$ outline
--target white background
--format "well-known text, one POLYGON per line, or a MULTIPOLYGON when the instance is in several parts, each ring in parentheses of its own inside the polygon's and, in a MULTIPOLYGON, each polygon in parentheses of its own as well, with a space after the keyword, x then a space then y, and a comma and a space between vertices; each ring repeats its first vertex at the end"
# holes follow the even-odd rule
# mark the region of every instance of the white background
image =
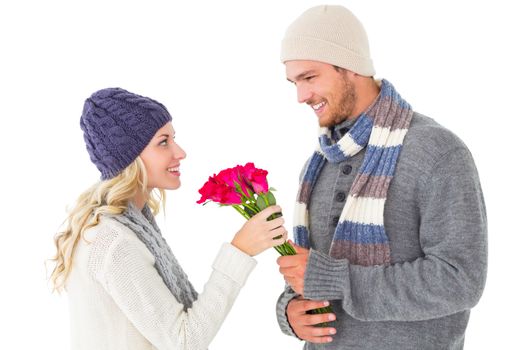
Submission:
MULTIPOLYGON (((189 155, 181 167, 183 187, 169 195, 166 217, 157 218, 169 243, 197 289, 201 290, 210 272, 210 266, 221 243, 230 239, 244 221, 233 209, 196 205, 197 191, 209 175, 223 168, 250 161, 270 171, 269 179, 284 210, 288 231, 292 231, 291 218, 299 170, 315 145, 316 118, 309 108, 297 104, 294 87, 285 80, 284 67, 279 61, 280 40, 287 26, 303 11, 319 2, 309 1, 256 2, 252 1, 46 1, 3 1, 0 6, 0 135, 2 203, 1 218, 1 248, 0 349, 67 349, 69 344, 68 296, 52 294, 43 262, 54 254, 52 238, 65 216, 66 205, 71 205, 79 193, 99 177, 86 152, 78 123, 84 99, 100 88, 117 86, 157 99, 167 106, 174 118, 178 141, 189 155)), ((517 169, 523 161, 523 42, 524 22, 516 1, 347 1, 340 2, 355 12, 367 30, 378 78, 388 78, 412 106, 458 134, 468 145, 476 160, 488 209, 489 229, 489 273, 484 295, 472 312, 467 332, 465 349, 519 348, 522 344, 524 310, 523 257, 525 242, 523 224, 523 174, 517 169)), ((275 265, 277 253, 269 250, 258 257, 259 263, 209 349, 301 349, 301 342, 281 334, 274 316, 274 303, 284 285, 275 265)))

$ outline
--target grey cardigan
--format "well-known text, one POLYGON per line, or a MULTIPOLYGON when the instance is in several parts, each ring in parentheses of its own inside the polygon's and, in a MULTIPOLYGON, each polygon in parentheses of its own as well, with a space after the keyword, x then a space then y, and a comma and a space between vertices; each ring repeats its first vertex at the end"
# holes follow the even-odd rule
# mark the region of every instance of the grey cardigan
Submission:
MULTIPOLYGON (((391 246, 391 265, 366 267, 347 264, 347 260, 337 260, 327 256, 336 223, 344 205, 337 193, 347 193, 364 156, 364 151, 342 163, 325 165, 313 190, 310 208, 310 240, 312 247, 305 277, 304 297, 316 300, 331 300, 338 320, 334 324, 338 331, 332 343, 321 345, 306 343, 304 349, 387 349, 391 350, 462 349, 470 310, 480 299, 485 283, 487 267, 487 227, 485 207, 477 171, 470 152, 459 138, 429 118, 415 113, 404 143, 393 180, 389 189, 384 213, 385 227, 391 246)), ((294 335, 286 316, 286 305, 296 294, 287 287, 277 301, 277 316, 280 327, 285 334, 294 335)), ((336 126, 336 133, 350 126, 348 121, 336 126)))

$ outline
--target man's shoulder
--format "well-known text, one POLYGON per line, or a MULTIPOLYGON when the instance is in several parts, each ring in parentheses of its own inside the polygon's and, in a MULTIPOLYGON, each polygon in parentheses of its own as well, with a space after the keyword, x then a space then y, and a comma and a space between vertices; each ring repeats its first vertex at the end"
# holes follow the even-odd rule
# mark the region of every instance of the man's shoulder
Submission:
POLYGON ((438 157, 451 151, 458 148, 468 149, 467 148, 463 141, 454 133, 431 118, 420 113, 414 112, 413 118, 404 141, 403 146, 406 149, 416 152, 420 152, 437 157, 438 157))

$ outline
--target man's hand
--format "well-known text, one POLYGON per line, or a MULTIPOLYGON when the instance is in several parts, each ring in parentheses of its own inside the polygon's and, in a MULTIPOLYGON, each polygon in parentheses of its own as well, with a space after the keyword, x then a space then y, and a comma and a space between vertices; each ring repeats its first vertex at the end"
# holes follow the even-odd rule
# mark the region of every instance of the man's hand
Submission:
POLYGON ((287 309, 287 314, 288 320, 293 330, 298 337, 309 342, 316 343, 327 343, 332 341, 332 337, 329 335, 334 335, 336 333, 336 329, 332 327, 319 327, 314 325, 332 321, 337 317, 333 313, 319 314, 306 314, 307 311, 325 307, 330 304, 326 301, 317 301, 307 300, 300 298, 290 300, 287 309))
POLYGON ((301 295, 304 293, 304 276, 309 256, 309 250, 301 247, 294 244, 290 241, 288 241, 295 249, 297 253, 296 255, 282 256, 277 259, 277 264, 280 266, 279 271, 283 276, 286 281, 295 292, 301 295))

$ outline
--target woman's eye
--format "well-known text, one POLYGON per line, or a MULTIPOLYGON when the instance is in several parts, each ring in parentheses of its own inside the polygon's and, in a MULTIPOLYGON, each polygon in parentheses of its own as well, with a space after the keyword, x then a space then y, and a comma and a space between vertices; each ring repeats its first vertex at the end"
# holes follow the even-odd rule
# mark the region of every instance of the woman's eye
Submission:
POLYGON ((168 145, 167 144, 167 141, 169 140, 166 139, 162 140, 159 144, 159 145, 164 146, 168 145))
POLYGON ((304 79, 308 81, 309 81, 315 77, 316 76, 309 76, 304 79))

